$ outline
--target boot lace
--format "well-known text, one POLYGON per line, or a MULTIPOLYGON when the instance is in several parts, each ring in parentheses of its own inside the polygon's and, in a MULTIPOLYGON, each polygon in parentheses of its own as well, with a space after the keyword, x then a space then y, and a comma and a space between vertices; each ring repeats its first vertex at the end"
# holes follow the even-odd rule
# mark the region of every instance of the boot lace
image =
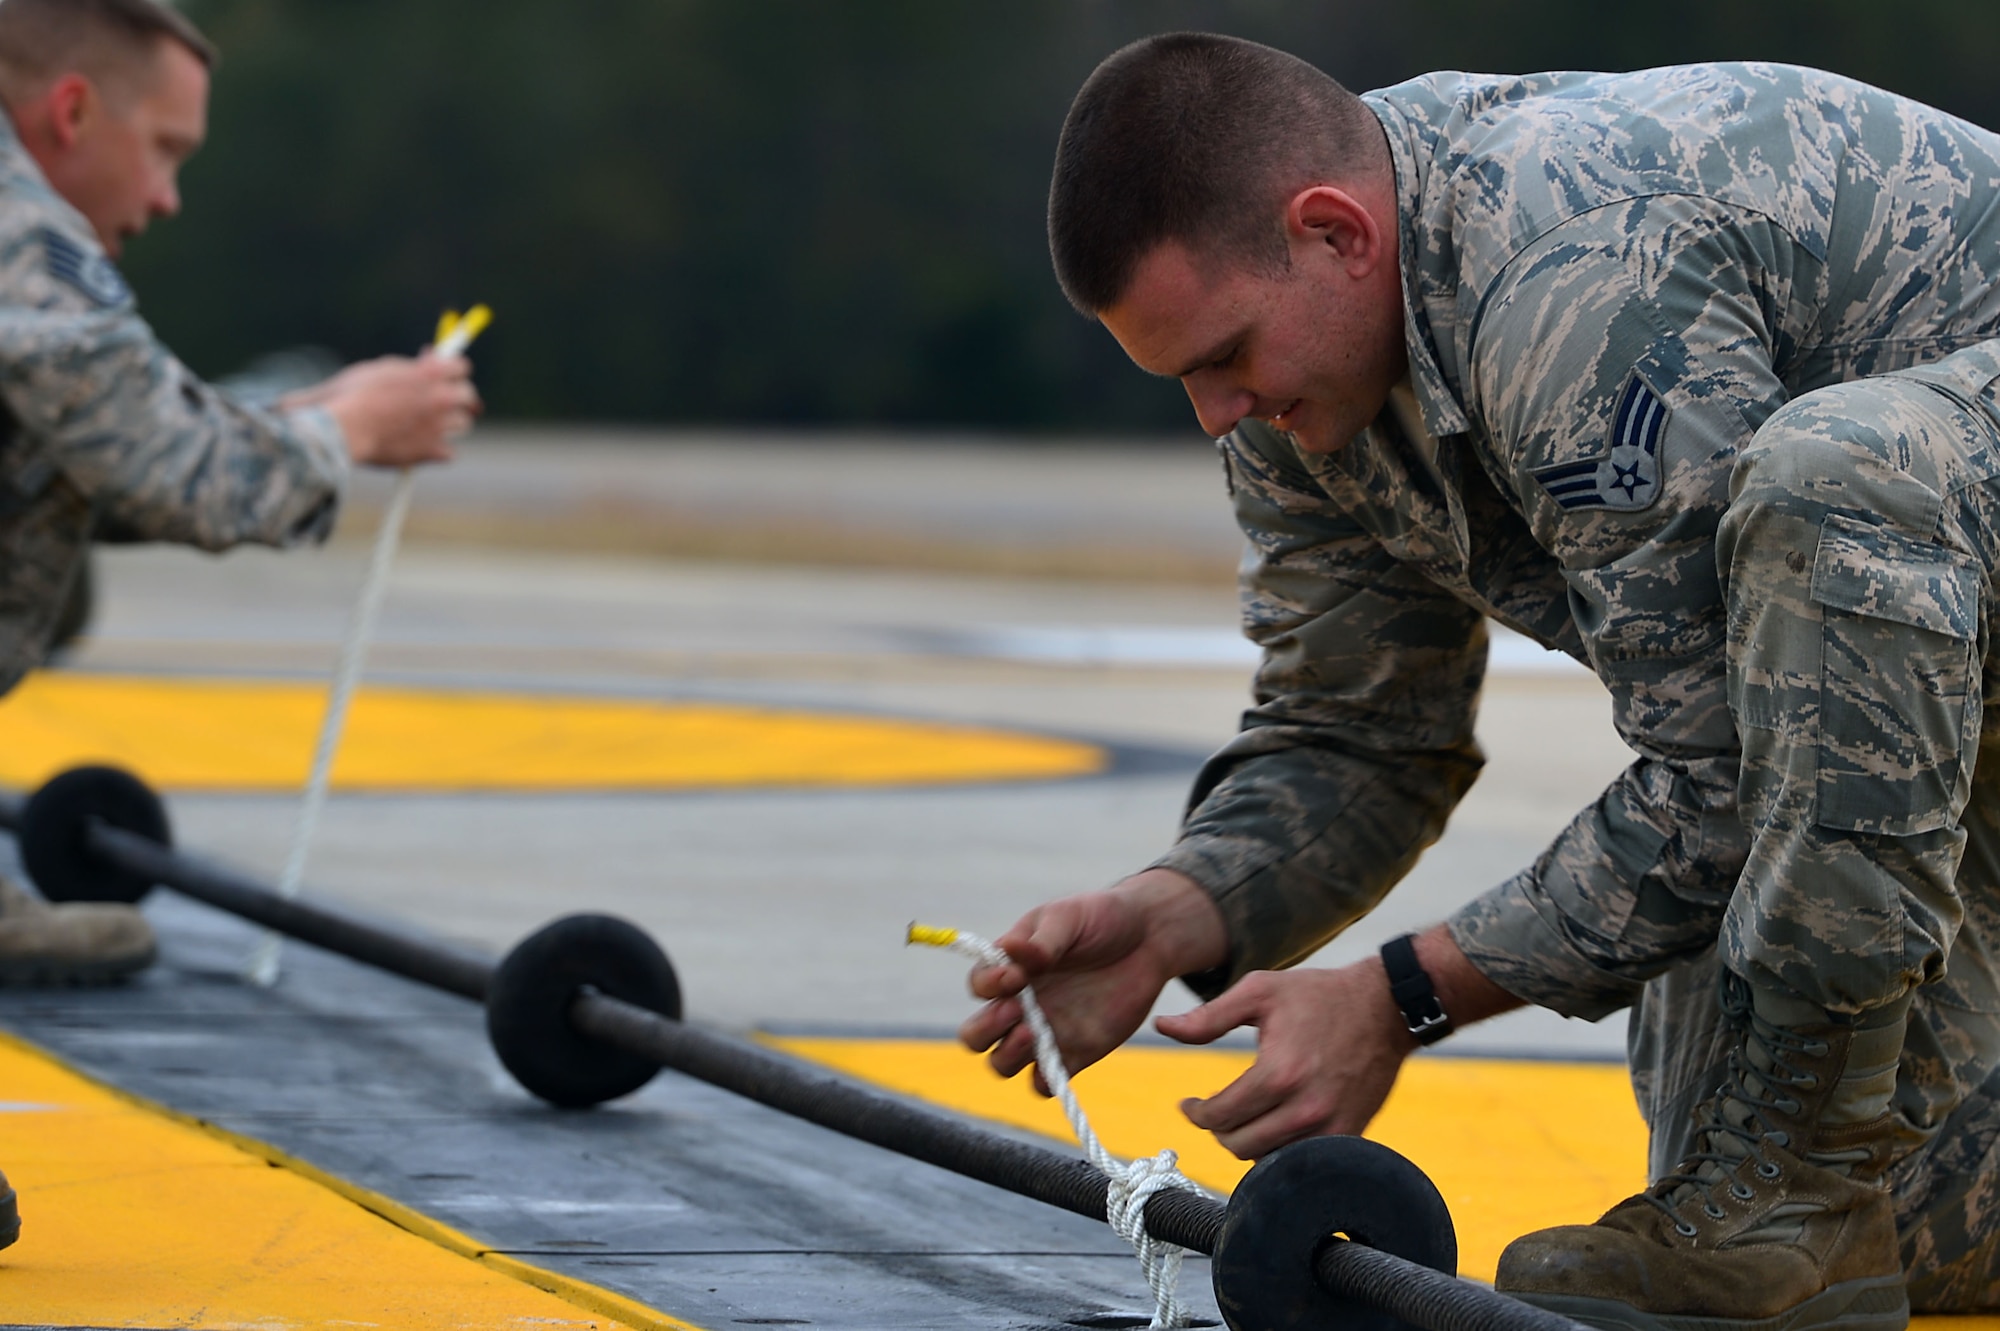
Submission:
POLYGON ((1740 1203, 1749 1201, 1755 1192, 1735 1176, 1742 1162, 1751 1160, 1756 1177, 1772 1182, 1782 1174, 1782 1166, 1764 1151, 1767 1145, 1783 1149, 1791 1147, 1790 1133, 1771 1119, 1772 1114, 1790 1117, 1801 1113, 1802 1102, 1788 1091, 1816 1088, 1819 1076, 1788 1061, 1792 1056, 1823 1057, 1829 1050, 1825 1041, 1801 1036, 1761 1018, 1753 1011, 1746 986, 1726 984, 1722 1008, 1731 1026, 1746 1035, 1729 1054, 1726 1080, 1701 1108, 1695 1143, 1702 1148, 1682 1160, 1677 1171, 1662 1178, 1642 1196, 1673 1223, 1677 1235, 1693 1239, 1699 1230, 1679 1210, 1699 1198, 1702 1213, 1714 1221, 1726 1215, 1715 1194, 1719 1187, 1740 1203), (1768 1067, 1757 1067, 1748 1054, 1753 1040, 1768 1060, 1768 1067))

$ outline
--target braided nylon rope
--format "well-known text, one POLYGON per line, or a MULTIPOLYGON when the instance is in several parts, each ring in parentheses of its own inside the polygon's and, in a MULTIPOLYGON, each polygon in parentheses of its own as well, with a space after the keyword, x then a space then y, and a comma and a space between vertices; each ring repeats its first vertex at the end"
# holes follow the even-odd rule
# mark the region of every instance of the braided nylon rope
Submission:
MULTIPOLYGON (((1199 1192, 1200 1188, 1178 1170, 1176 1152, 1166 1148, 1153 1157, 1122 1162, 1104 1148, 1077 1099, 1051 1027, 1031 987, 1024 987, 1019 996, 1026 1022, 1034 1036, 1038 1066, 1043 1079, 1061 1107, 1087 1157, 1107 1178, 1107 1219, 1113 1231, 1133 1247, 1155 1301, 1150 1331, 1189 1326, 1190 1313, 1177 1295, 1177 1285, 1186 1249, 1154 1239, 1144 1227, 1145 1200, 1158 1191, 1176 1187, 1199 1192)), ((911 924, 908 935, 909 943, 950 949, 992 966, 1007 965, 1012 960, 992 942, 964 931, 911 924)))
MULTIPOLYGON (((391 500, 380 523, 362 588, 341 649, 308 780, 278 886, 279 895, 288 901, 299 895, 309 852, 329 792, 330 775, 386 591, 389 575, 414 489, 415 471, 407 466, 398 473, 391 500)), ((451 313, 441 324, 431 353, 440 357, 460 356, 491 318, 482 305, 463 318, 451 313)), ((246 958, 242 973, 248 983, 270 988, 279 978, 282 935, 269 929, 260 935, 246 958)))

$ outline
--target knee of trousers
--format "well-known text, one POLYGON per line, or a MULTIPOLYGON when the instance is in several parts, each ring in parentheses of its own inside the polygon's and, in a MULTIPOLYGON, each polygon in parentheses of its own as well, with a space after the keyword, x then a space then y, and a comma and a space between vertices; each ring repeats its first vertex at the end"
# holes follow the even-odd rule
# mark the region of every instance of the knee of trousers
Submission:
POLYGON ((1740 455, 1732 476, 1730 505, 1724 520, 1720 552, 1727 560, 1744 540, 1752 540, 1775 519, 1790 518, 1817 526, 1828 513, 1846 514, 1929 537, 1937 522, 1939 495, 1932 483, 1937 471, 1922 444, 1943 426, 1954 442, 1962 436, 1947 404, 1926 386, 1905 380, 1879 379, 1832 386, 1794 400, 1767 419, 1740 455))
POLYGON ((1744 807, 1759 805, 1758 791, 1806 802, 1823 830, 1902 836, 1950 828, 1962 803, 1978 733, 1984 589, 1991 570, 1945 513, 1942 491, 1956 482, 1979 443, 1964 411, 1924 383, 1893 377, 1834 386, 1799 398, 1768 419, 1739 459, 1716 548, 1727 601, 1731 700, 1744 748, 1744 807))
POLYGON ((1881 493, 1896 484, 1885 476, 1886 443, 1872 431, 1852 428, 1862 406, 1844 385, 1793 401, 1767 420, 1741 454, 1732 477, 1731 498, 1716 537, 1717 568, 1727 607, 1731 700, 1739 728, 1789 729, 1802 718, 1817 718, 1821 660, 1821 609, 1811 592, 1823 526, 1830 513, 1880 512, 1881 493))

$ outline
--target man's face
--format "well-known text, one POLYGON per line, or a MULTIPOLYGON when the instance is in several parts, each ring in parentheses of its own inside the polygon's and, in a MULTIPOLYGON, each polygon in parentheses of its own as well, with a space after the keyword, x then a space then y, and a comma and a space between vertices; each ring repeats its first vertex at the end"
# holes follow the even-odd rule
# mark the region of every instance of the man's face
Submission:
POLYGON ((162 37, 149 68, 133 72, 129 88, 103 90, 91 84, 67 122, 72 132, 45 165, 52 186, 88 219, 109 255, 119 256, 127 239, 142 233, 153 220, 179 212, 178 171, 205 139, 209 76, 200 59, 177 42, 162 37))
POLYGON ((1290 434, 1302 450, 1324 454, 1339 450, 1374 419, 1407 369, 1400 286, 1392 251, 1357 255, 1309 232, 1292 240, 1289 269, 1268 275, 1239 262, 1205 262, 1179 242, 1165 242, 1143 257, 1123 298, 1099 318, 1141 369, 1182 381, 1206 434, 1220 438, 1246 418, 1261 419, 1290 434))

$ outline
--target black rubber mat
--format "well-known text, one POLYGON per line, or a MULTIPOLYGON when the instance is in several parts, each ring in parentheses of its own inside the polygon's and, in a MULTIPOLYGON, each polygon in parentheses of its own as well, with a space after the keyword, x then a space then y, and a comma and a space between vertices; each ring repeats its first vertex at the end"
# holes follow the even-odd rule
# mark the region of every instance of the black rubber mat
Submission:
MULTIPOLYGON (((838 1136, 670 1073, 623 1101, 589 1112, 551 1111, 516 1088, 489 1051, 477 1007, 298 946, 287 947, 287 973, 273 992, 246 988, 234 976, 251 936, 247 925, 160 893, 146 906, 162 936, 161 962, 134 985, 108 990, 0 991, 0 1023, 106 1081, 271 1144, 528 1261, 595 1283, 707 1328, 798 1325, 836 1329, 1142 1327, 1150 1298, 1131 1254, 1103 1226, 838 1136)), ((1214 1316, 1205 1259, 1189 1259, 1182 1289, 1201 1315, 1214 1316)))

